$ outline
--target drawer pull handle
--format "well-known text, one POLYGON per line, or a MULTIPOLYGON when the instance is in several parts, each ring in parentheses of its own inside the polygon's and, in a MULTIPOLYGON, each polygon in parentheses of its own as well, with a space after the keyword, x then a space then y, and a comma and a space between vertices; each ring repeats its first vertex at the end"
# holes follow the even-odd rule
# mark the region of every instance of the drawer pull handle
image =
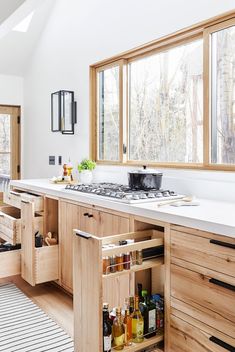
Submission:
POLYGON ((219 280, 212 278, 208 280, 210 281, 209 282, 222 287, 230 290, 235 292, 235 286, 229 284, 219 280))
POLYGON ((212 239, 210 239, 210 243, 220 246, 226 247, 229 248, 235 249, 235 244, 230 243, 216 240, 212 239))
POLYGON ((92 214, 88 214, 88 218, 92 218, 94 216, 92 214))
POLYGON ((89 213, 84 213, 83 216, 89 216, 89 213))
POLYGON ((20 201, 25 204, 30 204, 30 202, 22 200, 20 201))
POLYGON ((0 217, 4 217, 4 214, 0 213, 0 217))
POLYGON ((214 336, 212 336, 208 339, 212 342, 218 345, 231 352, 235 352, 235 347, 231 346, 231 345, 226 343, 218 338, 214 336))
POLYGON ((88 240, 93 237, 88 233, 81 231, 76 231, 75 233, 76 235, 85 239, 88 240))
POLYGON ((20 196, 21 194, 17 192, 13 191, 10 191, 10 194, 16 196, 20 196))

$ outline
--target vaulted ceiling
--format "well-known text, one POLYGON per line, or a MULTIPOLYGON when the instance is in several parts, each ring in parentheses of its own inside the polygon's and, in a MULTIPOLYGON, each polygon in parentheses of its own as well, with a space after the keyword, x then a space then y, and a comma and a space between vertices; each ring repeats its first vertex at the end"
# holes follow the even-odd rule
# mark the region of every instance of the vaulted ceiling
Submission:
POLYGON ((0 74, 13 75, 18 75, 23 76, 30 61, 31 55, 32 55, 42 32, 45 26, 55 0, 1 0, 0 5, 0 74), (20 32, 11 30, 32 12, 33 10, 34 12, 32 19, 27 32, 20 32))

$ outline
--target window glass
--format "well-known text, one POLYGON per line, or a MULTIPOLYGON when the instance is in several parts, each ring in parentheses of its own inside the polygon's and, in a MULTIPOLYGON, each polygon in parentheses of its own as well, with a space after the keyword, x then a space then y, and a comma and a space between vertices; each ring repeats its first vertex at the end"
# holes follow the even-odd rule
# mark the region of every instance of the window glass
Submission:
POLYGON ((139 160, 156 162, 203 163, 203 47, 203 43, 201 39, 194 42, 176 47, 172 49, 129 63, 129 160, 139 160))
POLYGON ((223 164, 235 164, 235 26, 218 31, 212 34, 211 39, 211 70, 212 74, 211 91, 212 110, 211 133, 211 159, 212 163, 223 164))
POLYGON ((118 161, 119 159, 119 66, 115 66, 104 70, 98 73, 98 154, 99 160, 103 160, 118 161))

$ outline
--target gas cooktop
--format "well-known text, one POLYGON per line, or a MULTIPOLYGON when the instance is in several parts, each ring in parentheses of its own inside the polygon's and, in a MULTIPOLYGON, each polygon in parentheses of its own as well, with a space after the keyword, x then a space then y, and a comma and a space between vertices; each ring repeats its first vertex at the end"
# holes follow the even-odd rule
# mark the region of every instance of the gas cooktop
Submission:
POLYGON ((147 190, 135 190, 131 189, 126 185, 117 184, 111 183, 93 183, 91 184, 75 184, 77 185, 70 184, 65 187, 66 190, 82 192, 83 193, 87 193, 101 197, 109 198, 110 199, 121 202, 134 204, 137 203, 152 202, 168 200, 173 199, 179 199, 183 197, 182 195, 178 195, 175 191, 165 190, 160 189, 160 190, 155 189, 147 190))

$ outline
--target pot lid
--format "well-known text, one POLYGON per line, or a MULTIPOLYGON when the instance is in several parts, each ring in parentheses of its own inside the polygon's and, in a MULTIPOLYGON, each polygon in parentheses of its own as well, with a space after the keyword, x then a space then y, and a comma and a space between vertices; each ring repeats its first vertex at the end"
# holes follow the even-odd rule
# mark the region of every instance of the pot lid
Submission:
POLYGON ((132 173, 137 174, 157 174, 162 175, 162 173, 154 169, 149 168, 145 168, 147 167, 145 166, 144 165, 142 169, 135 170, 128 173, 130 174, 134 174, 132 173))

